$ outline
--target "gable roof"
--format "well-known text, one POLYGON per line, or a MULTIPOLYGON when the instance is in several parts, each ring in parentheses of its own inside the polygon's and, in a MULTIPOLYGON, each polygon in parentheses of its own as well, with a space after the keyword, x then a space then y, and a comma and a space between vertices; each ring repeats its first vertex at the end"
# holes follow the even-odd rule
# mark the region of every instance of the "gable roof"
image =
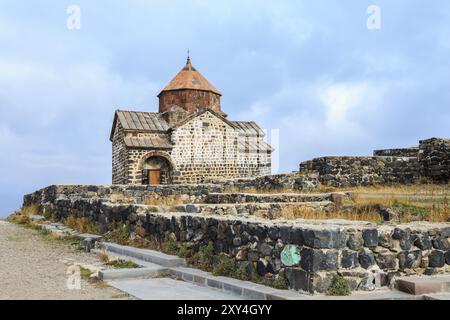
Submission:
POLYGON ((115 114, 112 128, 110 138, 111 142, 112 141, 115 128, 118 120, 122 127, 126 131, 132 131, 155 132, 167 132, 169 126, 160 113, 143 112, 127 111, 117 110, 115 114))
POLYGON ((188 58, 186 64, 183 68, 172 80, 162 91, 158 96, 159 97, 162 93, 166 91, 183 90, 188 89, 205 91, 214 93, 218 95, 222 95, 219 90, 214 87, 204 76, 193 67, 190 58, 188 58))
POLYGON ((183 125, 187 123, 193 119, 196 118, 205 113, 208 112, 212 114, 227 124, 231 127, 235 129, 236 129, 235 125, 230 121, 228 120, 218 113, 210 109, 203 109, 199 111, 195 113, 194 113, 188 117, 181 121, 177 123, 173 126, 171 128, 172 130, 183 125))
POLYGON ((174 147, 173 146, 169 141, 167 137, 125 137, 124 142, 127 147, 142 148, 165 149, 171 149, 174 147))

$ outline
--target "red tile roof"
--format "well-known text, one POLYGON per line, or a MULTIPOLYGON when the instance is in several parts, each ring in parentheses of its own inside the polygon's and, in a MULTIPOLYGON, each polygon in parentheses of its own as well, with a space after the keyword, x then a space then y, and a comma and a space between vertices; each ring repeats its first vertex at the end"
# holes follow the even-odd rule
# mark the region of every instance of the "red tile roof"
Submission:
POLYGON ((161 93, 167 91, 189 89, 194 90, 198 90, 212 92, 216 94, 221 95, 220 91, 217 89, 202 76, 192 65, 190 58, 188 58, 185 66, 175 77, 163 90, 161 93))

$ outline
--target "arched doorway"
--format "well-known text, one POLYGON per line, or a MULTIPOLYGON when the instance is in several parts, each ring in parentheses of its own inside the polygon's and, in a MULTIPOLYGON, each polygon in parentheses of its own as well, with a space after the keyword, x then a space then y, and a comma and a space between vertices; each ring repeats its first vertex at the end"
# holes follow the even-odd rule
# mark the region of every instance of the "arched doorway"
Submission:
POLYGON ((172 177, 173 167, 170 161, 165 157, 161 155, 155 154, 146 156, 143 160, 143 171, 142 176, 143 180, 143 184, 149 185, 172 184, 172 177))

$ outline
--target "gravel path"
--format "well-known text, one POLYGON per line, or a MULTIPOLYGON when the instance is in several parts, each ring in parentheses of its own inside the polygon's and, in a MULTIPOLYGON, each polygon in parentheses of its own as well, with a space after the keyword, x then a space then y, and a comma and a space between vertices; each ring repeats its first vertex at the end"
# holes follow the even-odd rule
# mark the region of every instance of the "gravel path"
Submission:
POLYGON ((0 220, 0 299, 24 299, 29 300, 42 299, 46 300, 61 299, 67 300, 124 299, 130 299, 127 295, 100 282, 93 282, 82 278, 80 290, 68 290, 67 285, 67 274, 68 266, 74 263, 97 265, 102 265, 96 256, 78 250, 72 246, 47 240, 36 231, 5 222, 0 220))

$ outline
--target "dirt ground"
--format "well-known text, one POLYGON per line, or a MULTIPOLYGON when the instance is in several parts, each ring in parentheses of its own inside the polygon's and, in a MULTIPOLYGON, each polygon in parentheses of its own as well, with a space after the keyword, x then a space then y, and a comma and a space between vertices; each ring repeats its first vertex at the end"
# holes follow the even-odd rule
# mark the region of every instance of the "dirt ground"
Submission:
POLYGON ((95 255, 78 250, 73 246, 59 242, 48 240, 37 231, 6 222, 0 220, 0 300, 7 300, 87 300, 131 299, 128 295, 106 285, 99 281, 92 281, 87 278, 81 278, 81 284, 80 289, 69 289, 76 282, 69 282, 68 268, 75 263, 94 265, 102 265, 95 255))

